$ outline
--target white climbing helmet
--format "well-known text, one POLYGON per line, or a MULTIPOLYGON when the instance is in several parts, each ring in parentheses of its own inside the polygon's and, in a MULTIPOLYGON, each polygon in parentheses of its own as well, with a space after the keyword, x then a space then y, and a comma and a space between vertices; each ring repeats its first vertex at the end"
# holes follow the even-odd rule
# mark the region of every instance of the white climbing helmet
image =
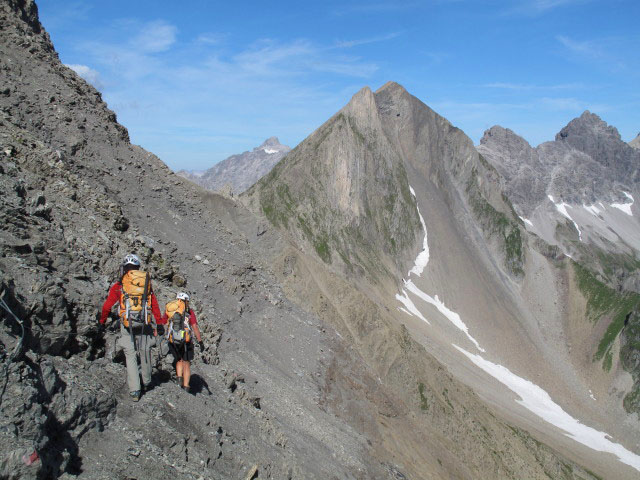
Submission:
POLYGON ((124 257, 124 259, 122 265, 124 266, 129 265, 140 266, 141 262, 138 256, 134 254, 129 254, 124 257))
POLYGON ((179 292, 176 296, 176 299, 179 299, 185 301, 189 301, 189 296, 188 294, 183 292, 179 292))

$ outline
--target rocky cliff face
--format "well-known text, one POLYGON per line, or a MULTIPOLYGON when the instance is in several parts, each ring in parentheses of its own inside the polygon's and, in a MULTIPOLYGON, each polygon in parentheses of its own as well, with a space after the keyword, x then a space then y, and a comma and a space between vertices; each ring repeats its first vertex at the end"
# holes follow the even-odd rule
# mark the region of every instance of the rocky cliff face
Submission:
POLYGON ((637 149, 640 149, 640 134, 638 134, 638 136, 630 142, 629 143, 630 146, 637 149))
POLYGON ((264 176, 291 150, 288 146, 280 144, 278 137, 271 137, 250 152, 234 155, 218 163, 204 172, 190 172, 183 170, 176 173, 209 190, 236 195, 242 193, 264 176))
POLYGON ((327 264, 334 263, 351 272, 374 275, 387 269, 394 254, 412 248, 418 233, 419 223, 409 189, 408 179, 401 162, 383 132, 374 94, 366 87, 355 95, 349 104, 323 125, 297 147, 249 192, 254 202, 273 224, 287 228, 310 246, 327 264))

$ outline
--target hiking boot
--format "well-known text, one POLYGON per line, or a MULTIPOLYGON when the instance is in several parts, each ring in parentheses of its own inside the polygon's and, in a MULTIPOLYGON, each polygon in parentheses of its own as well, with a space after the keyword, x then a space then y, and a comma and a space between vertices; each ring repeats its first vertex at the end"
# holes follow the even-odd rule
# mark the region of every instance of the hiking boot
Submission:
POLYGON ((183 387, 183 378, 182 376, 178 376, 176 377, 176 381, 178 385, 178 386, 183 387))
POLYGON ((141 396, 141 391, 140 390, 136 391, 130 392, 130 396, 131 396, 133 401, 136 402, 137 402, 140 400, 141 396))

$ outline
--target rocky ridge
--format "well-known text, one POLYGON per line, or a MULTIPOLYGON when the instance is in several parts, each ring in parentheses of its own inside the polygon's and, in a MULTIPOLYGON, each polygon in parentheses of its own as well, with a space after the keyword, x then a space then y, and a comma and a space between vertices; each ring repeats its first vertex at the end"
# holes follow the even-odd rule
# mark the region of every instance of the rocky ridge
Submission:
POLYGON ((288 146, 280 144, 278 137, 271 137, 253 150, 231 156, 203 172, 191 172, 184 170, 177 172, 178 175, 188 179, 206 189, 231 195, 237 195, 245 191, 265 175, 291 150, 288 146))
POLYGON ((615 128, 606 124, 596 115, 586 111, 579 117, 573 120, 559 132, 553 142, 546 142, 534 148, 511 130, 496 126, 486 131, 477 150, 494 165, 504 179, 507 194, 521 215, 529 217, 535 208, 550 195, 571 203, 591 205, 598 201, 617 202, 627 201, 622 191, 635 191, 639 178, 638 168, 640 154, 623 141, 615 128))
POLYGON ((637 135, 635 139, 631 140, 629 143, 630 146, 637 149, 640 149, 640 134, 637 135))

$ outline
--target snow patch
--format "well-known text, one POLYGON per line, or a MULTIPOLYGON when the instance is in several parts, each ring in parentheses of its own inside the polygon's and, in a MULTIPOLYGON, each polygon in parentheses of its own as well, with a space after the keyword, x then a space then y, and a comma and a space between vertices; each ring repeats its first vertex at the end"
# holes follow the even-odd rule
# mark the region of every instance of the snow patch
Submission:
POLYGON ((532 227, 533 227, 533 223, 528 219, 525 218, 521 216, 518 217, 526 224, 532 227))
POLYGON ((423 300, 435 306, 441 314, 445 316, 450 321, 459 329, 464 332, 469 339, 481 352, 486 352, 469 333, 466 324, 461 319, 460 315, 446 307, 444 303, 439 300, 438 296, 432 297, 421 290, 414 284, 412 280, 406 280, 405 285, 408 290, 423 300))
POLYGON ((404 308, 400 307, 398 307, 398 310, 403 312, 409 315, 409 316, 413 316, 413 314, 412 314, 404 308))
POLYGON ((617 203, 611 204, 611 206, 618 209, 622 211, 626 214, 630 216, 634 216, 631 210, 631 207, 634 203, 634 198, 627 192, 623 192, 623 193, 627 198, 631 200, 631 203, 624 203, 626 204, 617 203))
POLYGON ((584 445, 594 450, 613 454, 623 463, 628 465, 640 472, 640 457, 622 446, 609 440, 610 436, 585 425, 565 412, 560 406, 553 401, 547 392, 535 384, 514 374, 504 366, 490 362, 482 357, 468 352, 454 344, 453 346, 466 356, 477 366, 506 386, 521 398, 515 401, 539 417, 564 431, 567 436, 584 445))
POLYGON ((589 390, 589 394, 590 398, 594 400, 595 402, 596 400, 596 399, 591 390, 589 390))
POLYGON ((593 215, 597 217, 601 212, 600 208, 599 210, 595 205, 588 206, 585 204, 583 204, 583 208, 593 215))
POLYGON ((278 153, 278 150, 274 149, 264 148, 263 151, 268 154, 271 154, 278 153))
POLYGON ((396 294, 396 299, 403 303, 410 314, 412 314, 423 320, 425 322, 430 325, 430 323, 422 314, 417 308, 409 297, 405 290, 402 290, 403 295, 396 294))
POLYGON ((421 224, 425 233, 423 241, 423 249, 418 255, 415 260, 415 263, 412 269, 409 271, 408 276, 413 273, 420 277, 429 260, 429 250, 427 238, 427 230, 425 222, 423 217, 420 212, 419 208, 417 205, 417 198, 414 189, 410 186, 409 186, 411 194, 416 198, 416 204, 417 210, 421 224))
POLYGON ((559 203, 555 203, 553 196, 549 195, 547 196, 554 205, 560 214, 561 214, 572 222, 577 230, 579 234, 579 240, 582 241, 581 231, 577 223, 573 219, 567 211, 566 207, 572 208, 571 205, 567 204, 564 202, 559 203))

